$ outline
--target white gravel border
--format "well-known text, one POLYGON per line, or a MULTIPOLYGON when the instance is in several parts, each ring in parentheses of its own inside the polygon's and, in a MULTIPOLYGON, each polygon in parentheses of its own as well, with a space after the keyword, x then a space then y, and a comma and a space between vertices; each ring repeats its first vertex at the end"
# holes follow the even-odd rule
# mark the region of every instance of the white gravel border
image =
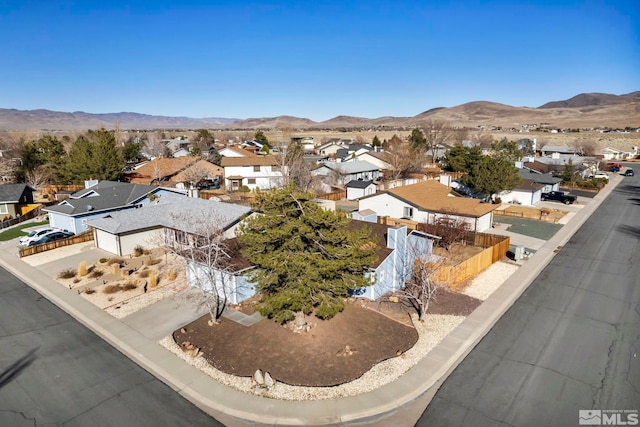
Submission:
POLYGON ((487 268, 473 278, 470 285, 464 289, 462 293, 471 297, 484 301, 506 280, 519 268, 519 265, 502 261, 498 261, 487 268))
POLYGON ((374 366, 359 378, 348 383, 332 387, 308 387, 294 386, 278 383, 271 389, 267 390, 257 387, 251 378, 234 376, 215 369, 200 355, 195 358, 186 353, 176 344, 171 336, 166 337, 159 341, 160 345, 224 385, 228 386, 243 392, 281 400, 300 401, 333 399, 356 395, 368 392, 394 381, 416 364, 433 348, 457 326, 464 320, 464 316, 440 315, 427 315, 424 322, 417 321, 417 316, 412 315, 412 319, 419 336, 418 340, 414 346, 402 355, 384 361, 374 366))

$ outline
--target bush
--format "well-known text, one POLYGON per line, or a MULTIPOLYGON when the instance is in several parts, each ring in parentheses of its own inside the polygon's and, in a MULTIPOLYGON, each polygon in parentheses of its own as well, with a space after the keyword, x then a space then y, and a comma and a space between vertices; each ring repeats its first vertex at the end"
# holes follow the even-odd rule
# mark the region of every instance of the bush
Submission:
POLYGON ((101 277, 104 273, 103 271, 97 269, 93 269, 88 275, 89 278, 97 278, 101 277))
POLYGON ((169 281, 174 281, 176 278, 176 272, 174 270, 170 270, 168 273, 168 277, 167 277, 169 281))
POLYGON ((99 262, 103 264, 107 262, 109 260, 106 258, 100 258, 99 262))
POLYGON ((142 256, 144 252, 144 248, 140 245, 138 245, 134 248, 133 253, 133 255, 136 257, 142 256))
POLYGON ((95 289, 86 289, 85 292, 86 294, 90 295, 95 293, 96 292, 95 289))
POLYGON ((501 204, 502 202, 501 198, 500 197, 496 197, 494 201, 494 204, 501 204))
POLYGON ((76 276, 76 271, 73 269, 65 269, 60 272, 57 277, 59 278, 57 279, 68 279, 72 278, 76 276))
POLYGON ((158 264, 162 261, 160 258, 156 258, 154 259, 150 259, 146 261, 145 260, 145 265, 150 266, 152 266, 158 264))
POLYGON ((135 283, 131 282, 126 282, 125 284, 121 286, 121 290, 126 291, 133 290, 137 288, 137 286, 135 283))
POLYGON ((116 293, 120 290, 120 285, 118 284, 114 284, 116 285, 108 285, 103 289, 103 293, 107 294, 111 294, 116 293))
POLYGON ((108 260, 107 263, 109 265, 117 264, 120 265, 124 264, 124 260, 123 259, 118 257, 115 257, 108 260))
POLYGON ((142 270, 138 271, 138 276, 141 278, 147 278, 149 275, 151 271, 152 270, 142 270))
POLYGON ((540 210, 543 215, 548 215, 553 211, 550 208, 544 207, 542 208, 540 209, 542 210, 540 210))

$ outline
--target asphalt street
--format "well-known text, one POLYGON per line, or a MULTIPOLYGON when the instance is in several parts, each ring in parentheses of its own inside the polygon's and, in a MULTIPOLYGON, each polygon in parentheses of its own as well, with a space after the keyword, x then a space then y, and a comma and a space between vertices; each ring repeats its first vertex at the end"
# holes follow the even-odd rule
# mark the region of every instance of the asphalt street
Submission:
POLYGON ((223 426, 151 375, 85 327, 5 270, 0 267, 0 426, 18 427, 39 425, 90 426, 223 426))
POLYGON ((580 410, 640 410, 640 177, 627 177, 602 204, 536 279, 526 291, 446 380, 418 422, 417 426, 578 426, 580 410))

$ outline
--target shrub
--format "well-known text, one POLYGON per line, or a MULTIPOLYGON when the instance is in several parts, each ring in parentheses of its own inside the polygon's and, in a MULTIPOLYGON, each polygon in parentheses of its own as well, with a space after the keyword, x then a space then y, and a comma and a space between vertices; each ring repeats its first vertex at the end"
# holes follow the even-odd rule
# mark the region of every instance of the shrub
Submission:
POLYGON ((81 280, 81 279, 77 277, 73 279, 73 283, 75 284, 80 282, 81 280))
POLYGON ((553 211, 550 208, 544 207, 542 208, 540 209, 542 210, 540 210, 543 215, 548 215, 553 211))
POLYGON ((89 295, 94 294, 96 292, 95 289, 88 289, 84 291, 86 292, 85 293, 89 295))
POLYGON ((118 284, 114 284, 116 285, 108 285, 103 289, 103 293, 107 294, 111 294, 116 293, 120 290, 120 285, 118 284))
POLYGON ((97 278, 101 277, 104 273, 102 270, 94 269, 89 273, 88 277, 91 278, 97 278))
POLYGON ((117 264, 120 265, 124 264, 124 260, 123 259, 118 257, 115 257, 108 260, 107 263, 109 265, 117 264))
POLYGON ((144 248, 140 245, 136 245, 133 251, 134 256, 137 257, 141 256, 144 252, 144 248))
POLYGON ((118 274, 120 271, 120 264, 114 263, 115 264, 111 264, 111 269, 113 274, 118 274))
POLYGON ((99 262, 103 264, 107 262, 109 260, 106 258, 101 258, 100 257, 99 262))
POLYGON ((502 199, 500 197, 496 197, 494 201, 494 204, 500 204, 502 203, 502 199))
POLYGON ((73 269, 64 269, 66 270, 62 270, 58 275, 58 278, 61 279, 68 279, 72 278, 76 276, 76 271, 73 269))
POLYGON ((150 259, 144 262, 148 266, 152 266, 158 264, 162 261, 160 258, 156 258, 154 259, 150 259))
POLYGON ((121 286, 121 290, 126 291, 133 290, 137 288, 137 286, 135 283, 128 281, 130 282, 127 282, 123 285, 121 286))
POLYGON ((142 271, 138 271, 138 273, 137 273, 140 278, 147 278, 149 275, 151 271, 152 270, 140 270, 142 271))
POLYGON ((83 261, 79 263, 78 268, 78 274, 81 278, 82 277, 86 276, 88 272, 87 270, 87 266, 85 261, 83 261))
POLYGON ((170 270, 168 273, 168 277, 167 277, 169 281, 174 281, 176 278, 176 272, 174 270, 170 270))

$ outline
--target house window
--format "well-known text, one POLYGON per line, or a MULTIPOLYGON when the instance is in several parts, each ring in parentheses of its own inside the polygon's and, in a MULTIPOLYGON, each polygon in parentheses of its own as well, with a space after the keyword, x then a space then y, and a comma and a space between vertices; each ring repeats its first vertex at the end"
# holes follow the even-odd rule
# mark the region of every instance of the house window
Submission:
POLYGON ((185 232, 180 230, 176 230, 175 237, 176 235, 176 241, 181 244, 188 244, 188 234, 185 232))
POLYGON ((0 204, 0 214, 8 214, 8 208, 7 204, 0 204))
POLYGON ((404 212, 403 217, 406 218, 412 218, 413 216, 413 208, 411 207, 404 207, 404 212))
POLYGON ((248 184, 256 184, 256 179, 254 178, 248 178, 247 181, 248 184))
POLYGON ((253 166, 253 171, 256 172, 260 172, 260 166, 253 166))

